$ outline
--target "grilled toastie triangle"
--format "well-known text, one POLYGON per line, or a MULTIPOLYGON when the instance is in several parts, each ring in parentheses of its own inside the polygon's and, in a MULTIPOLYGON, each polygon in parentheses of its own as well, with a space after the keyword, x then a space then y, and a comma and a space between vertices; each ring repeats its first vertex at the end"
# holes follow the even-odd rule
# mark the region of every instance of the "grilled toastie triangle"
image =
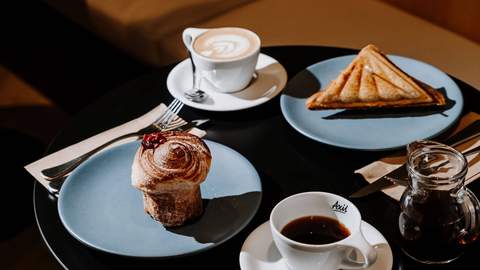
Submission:
POLYGON ((345 70, 323 90, 316 93, 307 99, 306 104, 307 108, 312 110, 331 109, 364 109, 380 107, 386 108, 391 107, 436 106, 440 106, 445 105, 445 98, 441 93, 429 86, 414 79, 401 70, 394 64, 375 46, 370 44, 364 47, 345 70))

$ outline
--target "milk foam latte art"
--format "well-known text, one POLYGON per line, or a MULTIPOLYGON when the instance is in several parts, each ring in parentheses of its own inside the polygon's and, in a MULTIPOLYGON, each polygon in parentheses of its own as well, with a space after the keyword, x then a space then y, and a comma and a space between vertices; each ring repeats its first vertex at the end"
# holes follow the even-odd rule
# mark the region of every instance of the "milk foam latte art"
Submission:
POLYGON ((190 27, 185 29, 182 34, 183 41, 191 56, 191 62, 194 63, 195 77, 195 82, 198 83, 198 88, 207 92, 210 90, 225 93, 232 93, 244 89, 251 82, 257 63, 260 52, 261 41, 257 34, 247 29, 235 27, 209 28, 194 28, 190 27))
POLYGON ((216 29, 212 29, 198 36, 193 43, 193 47, 194 51, 203 56, 211 59, 228 60, 245 57, 251 54, 257 50, 260 44, 257 36, 247 30, 238 28, 218 28, 216 29))

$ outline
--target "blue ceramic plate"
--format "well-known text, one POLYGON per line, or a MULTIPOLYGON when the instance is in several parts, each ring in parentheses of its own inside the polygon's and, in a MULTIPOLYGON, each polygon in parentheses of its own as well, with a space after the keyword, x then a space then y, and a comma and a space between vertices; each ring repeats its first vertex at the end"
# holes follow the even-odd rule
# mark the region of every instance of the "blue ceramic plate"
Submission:
POLYGON ((254 216, 260 204, 262 191, 259 175, 249 161, 237 152, 221 144, 205 140, 212 153, 212 165, 206 180, 200 185, 205 209, 203 216, 191 224, 168 230, 144 212, 142 195, 140 191, 131 186, 131 166, 134 155, 139 146, 138 142, 127 143, 102 152, 78 167, 68 178, 62 187, 58 202, 59 215, 66 229, 79 241, 93 248, 110 253, 127 256, 148 258, 162 258, 185 255, 207 250, 222 243, 232 237, 244 228, 254 216))
POLYGON ((450 77, 438 69, 428 64, 413 59, 397 56, 388 56, 396 65, 413 77, 430 85, 445 94, 447 98, 447 107, 440 109, 415 108, 391 110, 337 110, 311 111, 304 106, 307 97, 324 87, 340 73, 353 59, 356 55, 348 55, 323 61, 308 67, 295 76, 288 84, 281 97, 281 109, 284 116, 290 125, 300 133, 314 140, 331 145, 358 150, 387 150, 403 147, 414 140, 431 138, 441 133, 454 124, 459 117, 463 107, 463 99, 460 89, 450 77))

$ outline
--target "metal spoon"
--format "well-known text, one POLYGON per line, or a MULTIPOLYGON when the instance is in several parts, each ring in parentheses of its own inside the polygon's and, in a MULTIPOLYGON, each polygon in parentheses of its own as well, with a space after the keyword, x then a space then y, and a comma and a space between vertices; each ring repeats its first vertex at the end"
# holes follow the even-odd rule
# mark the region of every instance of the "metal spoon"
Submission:
POLYGON ((188 54, 192 65, 192 71, 193 85, 192 89, 185 91, 184 94, 185 98, 192 101, 197 103, 201 103, 207 98, 207 94, 203 91, 197 88, 197 81, 196 68, 190 50, 187 49, 188 54))

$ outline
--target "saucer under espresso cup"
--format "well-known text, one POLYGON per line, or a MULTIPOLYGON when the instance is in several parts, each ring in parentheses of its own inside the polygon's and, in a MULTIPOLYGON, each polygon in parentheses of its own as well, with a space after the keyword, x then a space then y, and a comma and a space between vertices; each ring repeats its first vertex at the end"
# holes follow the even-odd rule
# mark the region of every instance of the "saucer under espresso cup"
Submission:
POLYGON ((257 34, 247 29, 235 27, 224 27, 220 28, 200 29, 202 28, 188 28, 184 30, 182 35, 183 41, 190 53, 195 66, 197 80, 201 81, 206 80, 214 86, 215 90, 225 93, 230 93, 239 91, 243 89, 249 84, 253 77, 260 51, 261 43, 260 39, 257 34))
POLYGON ((167 87, 171 95, 184 103, 186 105, 198 109, 210 111, 236 111, 254 107, 262 104, 272 99, 280 93, 284 88, 287 82, 287 74, 285 68, 275 59, 262 53, 259 56, 255 70, 256 77, 250 83, 250 84, 240 91, 232 93, 222 93, 207 81, 205 80, 200 83, 200 89, 207 93, 207 99, 200 103, 191 101, 184 96, 184 92, 193 88, 192 69, 190 60, 186 59, 175 66, 170 72, 167 78, 167 87))
POLYGON ((356 206, 346 199, 334 194, 323 192, 307 192, 293 195, 279 202, 273 209, 270 215, 270 227, 273 240, 277 249, 290 269, 314 270, 319 269, 329 270, 342 269, 365 269, 374 264, 377 258, 377 252, 373 245, 388 244, 383 237, 376 237, 378 242, 372 243, 368 242, 362 231, 362 221, 360 213, 356 206))
MULTIPOLYGON (((267 221, 252 231, 245 241, 241 249, 239 256, 239 262, 241 270, 290 270, 286 264, 284 258, 282 258, 272 239, 271 231, 269 221, 267 221)), ((385 244, 374 245, 377 252, 377 261, 365 270, 391 270, 393 266, 393 257, 392 250, 385 239, 380 232, 371 225, 364 221, 362 221, 361 229, 365 237, 369 243, 387 243, 385 244)))

